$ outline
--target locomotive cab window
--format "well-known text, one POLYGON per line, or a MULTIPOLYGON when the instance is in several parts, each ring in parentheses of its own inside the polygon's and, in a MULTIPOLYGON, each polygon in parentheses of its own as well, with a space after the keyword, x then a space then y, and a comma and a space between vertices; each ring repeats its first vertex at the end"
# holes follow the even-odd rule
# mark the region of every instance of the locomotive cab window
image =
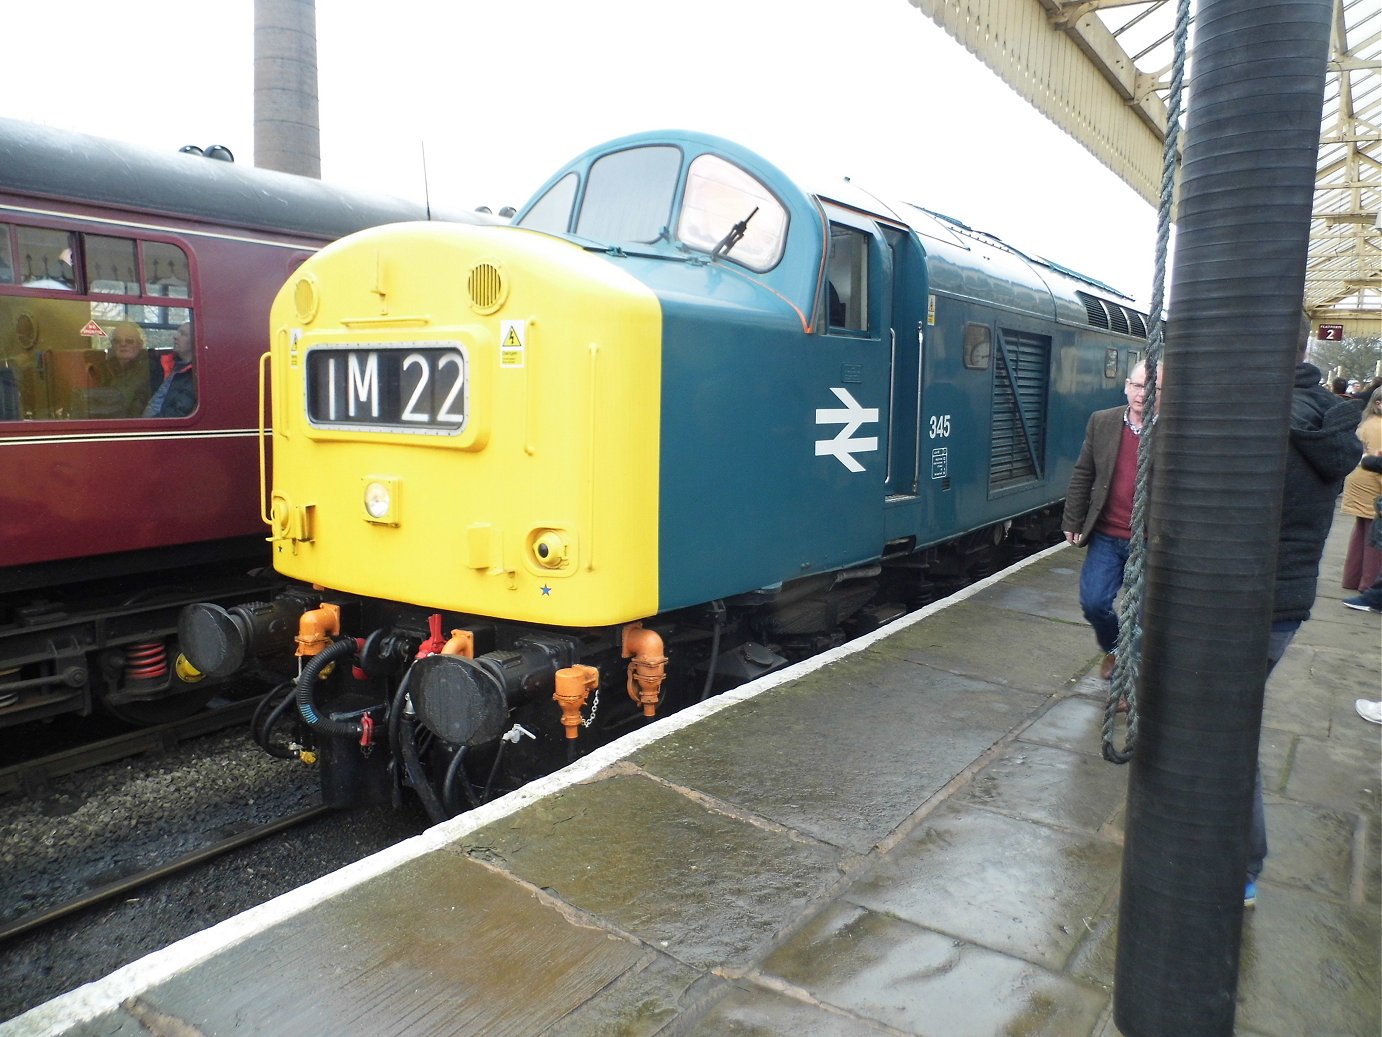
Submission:
POLYGON ((690 248, 724 256, 754 271, 763 272, 776 266, 785 248, 788 219, 785 207, 760 181, 718 156, 707 154, 697 157, 690 165, 684 197, 676 231, 678 239, 690 248))
POLYGON ((654 243, 665 233, 680 171, 681 151, 671 146, 653 146, 620 151, 599 158, 591 167, 574 232, 578 236, 605 243, 654 243))
POLYGON ((564 234, 569 230, 570 218, 578 184, 578 179, 575 173, 568 173, 552 186, 529 210, 518 224, 523 227, 555 234, 564 234))
POLYGON ((827 323, 832 330, 867 332, 869 328, 868 313, 869 284, 868 279, 869 236, 860 230, 831 222, 830 231, 830 249, 827 271, 826 297, 827 323))
POLYGON ((15 224, 0 227, 0 255, 18 259, 18 283, 0 277, 0 421, 79 421, 186 417, 196 409, 198 392, 195 358, 195 328, 186 253, 173 244, 15 224))

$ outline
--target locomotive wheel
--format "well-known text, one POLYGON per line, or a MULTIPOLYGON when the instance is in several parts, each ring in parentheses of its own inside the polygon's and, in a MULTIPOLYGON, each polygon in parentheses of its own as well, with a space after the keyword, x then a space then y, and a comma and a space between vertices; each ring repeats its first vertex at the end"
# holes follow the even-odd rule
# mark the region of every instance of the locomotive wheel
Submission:
POLYGON ((127 723, 142 726, 149 726, 179 721, 188 718, 205 709, 218 690, 216 687, 198 687, 180 684, 184 690, 166 697, 141 701, 131 701, 116 703, 100 700, 102 709, 112 716, 127 723))

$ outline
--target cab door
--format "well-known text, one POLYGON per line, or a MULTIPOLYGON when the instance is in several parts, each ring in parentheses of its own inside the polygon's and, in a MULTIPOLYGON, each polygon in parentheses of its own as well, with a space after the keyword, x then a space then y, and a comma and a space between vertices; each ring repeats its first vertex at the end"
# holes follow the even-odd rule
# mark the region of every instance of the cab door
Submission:
POLYGON ((827 285, 827 325, 832 336, 855 338, 860 343, 858 366, 881 370, 884 383, 881 400, 868 404, 879 409, 879 454, 870 459, 876 468, 881 468, 882 496, 889 502, 901 503, 918 496, 920 477, 918 468, 921 370, 921 325, 903 312, 900 279, 908 276, 905 266, 909 260, 905 230, 854 213, 829 207, 831 238, 827 285))
POLYGON ((868 433, 867 446, 860 447, 850 467, 860 463, 869 471, 875 484, 888 481, 889 441, 888 424, 892 393, 892 366, 894 347, 891 327, 893 252, 876 223, 865 215, 828 206, 830 237, 826 286, 826 329, 840 352, 839 389, 853 396, 868 393, 858 404, 877 414, 860 429, 868 433))

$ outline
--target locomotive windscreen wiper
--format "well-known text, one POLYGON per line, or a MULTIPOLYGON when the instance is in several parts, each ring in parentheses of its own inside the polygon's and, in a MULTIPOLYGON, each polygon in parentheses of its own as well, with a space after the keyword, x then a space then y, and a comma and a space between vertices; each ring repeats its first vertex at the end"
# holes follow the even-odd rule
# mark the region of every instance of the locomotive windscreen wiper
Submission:
POLYGON ((744 236, 749 222, 758 211, 756 206, 744 219, 734 224, 728 233, 720 240, 712 251, 711 257, 716 258, 722 255, 726 255, 744 236))

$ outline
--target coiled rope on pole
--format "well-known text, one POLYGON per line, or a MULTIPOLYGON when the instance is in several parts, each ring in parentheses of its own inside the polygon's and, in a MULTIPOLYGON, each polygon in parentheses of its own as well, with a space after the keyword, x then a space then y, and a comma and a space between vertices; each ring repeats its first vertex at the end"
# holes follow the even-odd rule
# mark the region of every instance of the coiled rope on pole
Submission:
POLYGON ((1146 359, 1143 430, 1139 443, 1128 560, 1124 571, 1124 591, 1119 611, 1119 638, 1102 727, 1102 753, 1104 760, 1121 765, 1131 761, 1136 747, 1139 714, 1136 692, 1142 637, 1141 619, 1146 578, 1146 514, 1151 458, 1156 426, 1158 373, 1163 355, 1164 335, 1163 315, 1167 261, 1190 16, 1190 0, 1178 0, 1174 36, 1174 57, 1171 77, 1159 205, 1149 341, 1146 359), (1122 750, 1115 745, 1114 730, 1120 699, 1127 702, 1127 728, 1122 750))

